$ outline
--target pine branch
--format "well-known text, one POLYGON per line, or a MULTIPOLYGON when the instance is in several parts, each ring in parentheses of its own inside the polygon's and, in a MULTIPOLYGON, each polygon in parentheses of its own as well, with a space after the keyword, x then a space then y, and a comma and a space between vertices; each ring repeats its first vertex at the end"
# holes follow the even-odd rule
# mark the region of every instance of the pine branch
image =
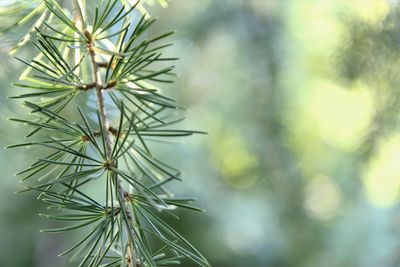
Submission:
POLYGON ((49 210, 56 212, 40 215, 60 222, 74 222, 44 232, 64 232, 79 229, 89 229, 84 237, 61 255, 73 254, 71 259, 80 261, 79 266, 105 266, 154 267, 180 264, 181 259, 189 259, 201 266, 210 266, 206 259, 183 237, 163 220, 162 214, 178 218, 172 210, 179 208, 197 211, 203 211, 190 205, 192 199, 175 198, 165 186, 172 181, 181 180, 179 171, 158 159, 149 148, 148 142, 159 142, 165 139, 205 133, 200 131, 178 130, 169 128, 183 119, 171 116, 179 107, 173 99, 165 96, 151 82, 169 83, 174 66, 160 67, 157 63, 177 60, 171 57, 163 57, 162 50, 171 44, 158 44, 174 32, 169 32, 150 39, 144 38, 144 33, 156 21, 143 15, 133 28, 133 18, 136 9, 141 7, 139 1, 121 0, 94 1, 74 0, 72 14, 55 0, 38 0, 21 8, 33 8, 33 15, 43 7, 50 16, 35 26, 36 39, 33 44, 40 54, 31 60, 17 59, 28 67, 23 73, 24 82, 13 85, 29 91, 12 98, 25 99, 24 104, 31 111, 29 119, 14 118, 10 119, 34 127, 26 138, 41 138, 8 147, 21 147, 34 146, 49 154, 40 158, 30 166, 17 174, 24 181, 29 179, 33 183, 24 190, 38 192, 41 200, 48 204, 49 210), (96 120, 89 119, 89 112, 78 107, 77 112, 80 124, 60 114, 75 98, 92 93, 96 94, 96 120), (103 201, 96 200, 84 191, 85 186, 90 186, 91 182, 100 179, 105 183, 105 197, 103 201), (117 108, 119 112, 119 125, 111 125, 107 112, 109 108, 117 108), (110 97, 112 104, 105 103, 105 94, 110 97), (158 240, 158 248, 151 243, 149 239, 158 240), (120 1, 130 3, 121 6, 120 1))

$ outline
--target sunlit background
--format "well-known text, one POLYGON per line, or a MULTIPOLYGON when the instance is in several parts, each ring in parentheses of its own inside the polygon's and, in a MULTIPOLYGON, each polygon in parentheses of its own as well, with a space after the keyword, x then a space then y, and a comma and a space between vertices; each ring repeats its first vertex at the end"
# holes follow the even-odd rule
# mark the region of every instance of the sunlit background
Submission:
MULTIPOLYGON (((183 170, 185 180, 173 190, 183 196, 195 194, 199 205, 207 210, 206 214, 180 213, 182 220, 173 224, 193 242, 215 267, 393 267, 400 266, 400 119, 400 8, 398 1, 348 0, 170 0, 167 8, 154 5, 148 7, 149 13, 160 18, 152 32, 157 33, 176 28, 175 45, 169 52, 182 58, 177 64, 178 76, 176 84, 166 87, 187 109, 184 127, 207 131, 209 135, 192 137, 159 149, 159 154, 183 170)), ((9 267, 36 266, 40 267, 69 266, 66 260, 55 256, 66 247, 65 236, 40 234, 38 230, 50 224, 36 215, 45 208, 30 194, 13 194, 22 187, 13 173, 27 166, 39 152, 27 150, 1 150, 0 155, 0 265, 9 267)), ((5 98, 18 92, 9 84, 17 79, 23 67, 7 54, 14 42, 13 36, 0 36, 0 68, 1 95, 0 146, 20 142, 28 129, 7 121, 7 117, 23 114, 18 102, 5 98)))

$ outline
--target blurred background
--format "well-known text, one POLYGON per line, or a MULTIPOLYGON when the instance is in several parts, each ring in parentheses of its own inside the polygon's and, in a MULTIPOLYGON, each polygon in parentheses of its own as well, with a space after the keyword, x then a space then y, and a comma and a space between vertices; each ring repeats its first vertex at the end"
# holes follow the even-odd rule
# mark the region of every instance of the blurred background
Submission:
MULTIPOLYGON (((178 79, 176 83, 164 89, 176 96, 187 109, 183 127, 207 131, 209 135, 191 137, 171 146, 163 146, 157 153, 183 170, 185 181, 172 189, 181 196, 197 195, 199 206, 207 210, 206 214, 188 213, 179 214, 182 220, 172 223, 217 267, 400 267, 400 74, 400 5, 398 1, 372 0, 170 0, 167 9, 156 5, 147 6, 149 13, 160 18, 152 30, 154 34, 174 29, 178 32, 173 38, 175 45, 169 52, 182 58, 177 64, 178 79)), ((0 150, 0 267, 36 266, 40 267, 69 266, 66 259, 55 256, 67 246, 65 236, 38 233, 49 223, 36 215, 45 208, 32 194, 13 194, 22 187, 13 173, 32 163, 32 157, 41 152, 26 150, 0 150)), ((23 115, 18 102, 5 97, 19 93, 9 84, 17 79, 23 67, 7 54, 15 41, 11 35, 0 36, 0 137, 0 146, 19 142, 28 130, 5 119, 11 116, 23 115)))

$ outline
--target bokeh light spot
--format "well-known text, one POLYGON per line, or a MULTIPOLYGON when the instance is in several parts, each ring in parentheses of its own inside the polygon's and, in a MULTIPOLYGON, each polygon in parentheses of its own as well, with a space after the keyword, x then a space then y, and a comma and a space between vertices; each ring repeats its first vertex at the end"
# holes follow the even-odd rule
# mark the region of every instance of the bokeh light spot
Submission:
POLYGON ((395 134, 395 135, 386 140, 381 144, 378 152, 370 161, 365 171, 364 184, 368 198, 376 207, 386 208, 392 206, 398 201, 400 185, 400 134, 395 134))
POLYGON ((340 209, 341 203, 341 194, 338 188, 333 179, 324 175, 320 175, 310 181, 305 191, 306 195, 305 196, 304 207, 310 216, 318 219, 327 220, 334 218, 338 213, 340 209))
POLYGON ((254 168, 257 164, 257 158, 247 149, 246 145, 240 136, 231 129, 227 135, 226 130, 221 130, 221 132, 215 139, 213 148, 214 162, 217 167, 223 176, 225 182, 236 189, 242 190, 250 187, 256 183, 258 176, 252 174, 254 168))
POLYGON ((351 151, 358 147, 363 138, 359 138, 366 130, 369 125, 373 112, 373 101, 370 93, 362 88, 346 89, 332 83, 326 81, 317 83, 315 90, 311 96, 309 109, 314 118, 322 138, 329 144, 345 151, 351 151))

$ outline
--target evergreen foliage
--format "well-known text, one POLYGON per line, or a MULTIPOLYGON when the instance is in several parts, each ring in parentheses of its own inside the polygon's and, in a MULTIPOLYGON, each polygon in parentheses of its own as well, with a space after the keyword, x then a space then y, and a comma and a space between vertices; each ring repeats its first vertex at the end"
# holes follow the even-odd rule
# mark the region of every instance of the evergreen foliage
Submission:
POLYGON ((173 211, 178 208, 201 211, 201 209, 192 206, 193 198, 177 198, 165 187, 171 182, 181 179, 179 171, 158 159, 152 154, 149 143, 203 132, 171 128, 183 118, 176 118, 176 110, 181 109, 174 100, 164 95, 153 83, 172 83, 173 67, 164 65, 177 59, 163 56, 164 48, 171 45, 165 41, 173 32, 149 38, 145 32, 156 21, 138 10, 143 10, 142 3, 125 0, 67 1, 45 0, 18 1, 6 9, 6 14, 24 14, 14 24, 5 26, 5 31, 31 22, 32 28, 13 49, 12 54, 25 45, 33 45, 39 54, 31 60, 15 57, 27 67, 16 86, 25 92, 12 98, 23 99, 23 104, 30 112, 29 118, 12 118, 11 120, 31 126, 32 130, 27 135, 28 141, 8 147, 37 147, 43 155, 27 168, 17 173, 26 184, 26 191, 36 192, 41 200, 48 204, 48 211, 40 216, 57 221, 60 226, 42 231, 56 233, 77 230, 84 232, 81 239, 59 255, 68 255, 81 266, 167 266, 179 264, 186 257, 201 266, 209 266, 207 260, 184 238, 164 220, 169 217, 177 218, 173 211), (101 183, 104 189, 104 196, 93 195, 89 189, 92 183, 101 183), (83 101, 90 102, 91 97, 96 99, 96 110, 82 106, 83 101), (71 110, 77 115, 71 119, 71 110))

